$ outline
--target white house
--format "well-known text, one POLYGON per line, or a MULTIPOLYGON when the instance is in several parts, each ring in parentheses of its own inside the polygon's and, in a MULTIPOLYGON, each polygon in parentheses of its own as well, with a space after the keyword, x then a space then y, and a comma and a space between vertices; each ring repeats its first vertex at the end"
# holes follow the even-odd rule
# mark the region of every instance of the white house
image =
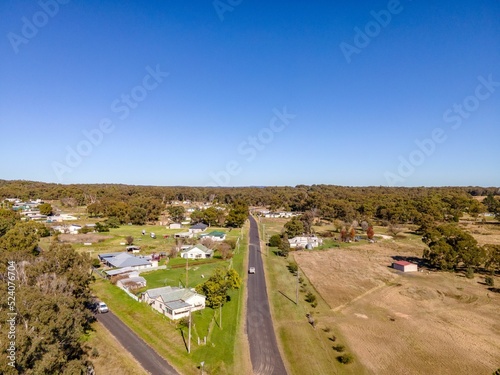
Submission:
POLYGON ((226 239, 226 235, 224 232, 218 231, 213 231, 211 232, 206 234, 202 234, 200 235, 200 239, 204 239, 207 238, 212 240, 218 242, 224 241, 226 239))
POLYGON ((392 265, 394 269, 404 272, 417 272, 418 270, 418 265, 410 262, 404 261, 397 261, 392 263, 392 265))
POLYGON ((209 249, 203 245, 202 244, 198 244, 182 251, 181 252, 181 257, 185 259, 202 259, 211 258, 213 255, 213 250, 209 249))
POLYGON ((169 229, 181 229, 181 223, 172 223, 170 224, 169 225, 169 229))
POLYGON ((305 249, 315 248, 316 247, 320 246, 323 242, 324 241, 316 236, 298 236, 292 238, 288 240, 290 244, 290 248, 294 248, 301 247, 305 249))
POLYGON ((199 233, 205 231, 208 226, 206 224, 202 223, 198 223, 193 225, 189 228, 189 232, 194 233, 199 233))
POLYGON ((165 287, 147 290, 142 296, 142 300, 157 311, 174 320, 188 316, 190 311, 197 311, 205 308, 205 296, 201 295, 190 289, 180 288, 167 286, 165 287))

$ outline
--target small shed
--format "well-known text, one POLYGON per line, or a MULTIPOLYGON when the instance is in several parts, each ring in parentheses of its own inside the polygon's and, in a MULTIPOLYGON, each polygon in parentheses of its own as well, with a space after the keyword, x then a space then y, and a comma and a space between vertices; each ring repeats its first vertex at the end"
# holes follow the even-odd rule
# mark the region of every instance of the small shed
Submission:
POLYGON ((417 264, 405 261, 397 261, 392 264, 394 269, 404 272, 416 272, 418 271, 418 267, 417 264))

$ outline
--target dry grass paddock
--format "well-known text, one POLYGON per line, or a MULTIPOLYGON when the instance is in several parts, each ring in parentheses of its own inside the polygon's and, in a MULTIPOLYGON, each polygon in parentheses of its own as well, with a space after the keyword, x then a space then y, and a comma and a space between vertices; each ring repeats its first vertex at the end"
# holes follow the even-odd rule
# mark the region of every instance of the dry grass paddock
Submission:
MULTIPOLYGON (((490 374, 500 366, 500 294, 491 292, 482 284, 483 276, 476 276, 472 281, 458 274, 438 272, 399 273, 389 267, 393 261, 392 256, 417 257, 422 256, 422 243, 408 241, 404 242, 384 241, 378 243, 325 251, 297 252, 293 255, 302 270, 333 311, 322 319, 323 324, 329 325, 342 334, 349 349, 370 374, 490 374)), ((496 285, 500 284, 500 278, 496 277, 496 285)))

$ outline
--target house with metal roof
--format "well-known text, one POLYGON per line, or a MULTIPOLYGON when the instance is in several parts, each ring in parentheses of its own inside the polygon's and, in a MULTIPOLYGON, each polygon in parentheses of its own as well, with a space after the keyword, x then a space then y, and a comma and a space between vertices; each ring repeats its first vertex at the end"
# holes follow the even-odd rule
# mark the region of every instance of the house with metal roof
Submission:
POLYGON ((197 244, 197 245, 191 247, 183 250, 181 252, 181 257, 185 259, 201 259, 212 258, 213 256, 214 251, 213 250, 208 248, 201 244, 197 244))
POLYGON ((166 287, 150 289, 141 295, 141 300, 149 305, 154 309, 164 315, 174 320, 188 316, 190 312, 201 310, 205 308, 205 296, 198 294, 192 289, 181 288, 168 286, 166 287))
POLYGON ((158 267, 158 261, 152 261, 148 260, 143 257, 136 257, 125 252, 118 252, 114 253, 99 254, 98 256, 101 262, 102 262, 109 267, 116 268, 120 268, 129 267, 133 269, 142 269, 154 267, 158 267))
POLYGON ((199 233, 205 231, 208 226, 206 224, 202 223, 198 223, 193 225, 189 228, 189 232, 194 233, 199 233))
POLYGON ((200 239, 204 239, 207 238, 217 242, 224 241, 226 238, 226 233, 225 233, 221 231, 213 231, 211 232, 206 234, 202 234, 200 235, 200 239))

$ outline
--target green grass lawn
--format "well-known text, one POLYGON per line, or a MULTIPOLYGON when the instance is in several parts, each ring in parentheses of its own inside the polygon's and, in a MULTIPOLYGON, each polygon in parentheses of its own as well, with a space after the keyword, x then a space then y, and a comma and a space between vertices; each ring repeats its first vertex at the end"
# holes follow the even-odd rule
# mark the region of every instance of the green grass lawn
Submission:
MULTIPOLYGON (((187 354, 186 343, 188 335, 187 328, 182 327, 143 304, 135 301, 118 288, 107 281, 99 279, 93 285, 94 293, 109 305, 111 310, 142 338, 171 363, 183 374, 198 374, 200 361, 205 361, 204 369, 210 374, 231 374, 238 373, 235 363, 236 352, 241 347, 239 340, 245 339, 239 335, 242 322, 241 316, 244 292, 244 285, 238 290, 231 291, 229 295, 230 299, 222 308, 222 328, 220 324, 220 311, 207 308, 192 314, 192 331, 191 354, 187 354), (207 345, 202 345, 203 337, 207 337, 207 345), (198 346, 198 337, 201 342, 198 346)), ((202 260, 189 260, 188 286, 193 287, 207 279, 215 268, 232 266, 242 277, 246 274, 243 267, 247 251, 247 228, 243 233, 239 246, 230 262, 217 259, 213 264, 202 260)), ((185 265, 185 260, 178 258, 169 262, 168 269, 140 274, 147 279, 147 289, 169 285, 174 286, 185 285, 186 271, 184 267, 174 267, 185 265)), ((121 236, 128 235, 130 230, 137 230, 140 236, 142 227, 131 228, 127 226, 109 231, 115 237, 110 242, 121 236)), ((234 228, 227 236, 237 238, 242 232, 234 228)), ((144 243, 153 243, 156 240, 144 238, 144 243)), ((162 232, 155 228, 157 238, 162 232)))
MULTIPOLYGON (((147 289, 157 288, 169 285, 172 286, 177 286, 186 287, 186 260, 180 259, 185 267, 179 268, 169 268, 165 270, 159 270, 141 274, 147 281, 147 289)), ((188 281, 187 287, 192 288, 196 287, 199 284, 204 282, 212 273, 217 268, 222 267, 227 268, 229 264, 229 261, 224 261, 220 260, 214 263, 204 264, 195 260, 190 260, 188 263, 187 277, 188 281)))
MULTIPOLYGON (((78 243, 73 244, 74 248, 78 250, 92 251, 95 258, 99 253, 124 251, 126 246, 121 243, 126 243, 126 239, 129 235, 134 238, 133 244, 141 247, 141 254, 150 254, 156 252, 166 252, 170 250, 175 243, 174 233, 187 232, 189 228, 175 229, 168 229, 164 226, 158 226, 146 225, 142 226, 132 225, 123 225, 118 228, 110 228, 109 232, 103 232, 99 234, 110 237, 100 242, 93 243, 91 247, 78 243), (156 239, 150 236, 151 233, 155 233, 156 239), (147 233, 142 235, 143 228, 147 233), (170 236, 165 239, 164 236, 170 236)), ((208 233, 215 230, 225 232, 227 238, 237 238, 241 232, 239 229, 232 229, 216 227, 210 227, 203 233, 208 233)))

